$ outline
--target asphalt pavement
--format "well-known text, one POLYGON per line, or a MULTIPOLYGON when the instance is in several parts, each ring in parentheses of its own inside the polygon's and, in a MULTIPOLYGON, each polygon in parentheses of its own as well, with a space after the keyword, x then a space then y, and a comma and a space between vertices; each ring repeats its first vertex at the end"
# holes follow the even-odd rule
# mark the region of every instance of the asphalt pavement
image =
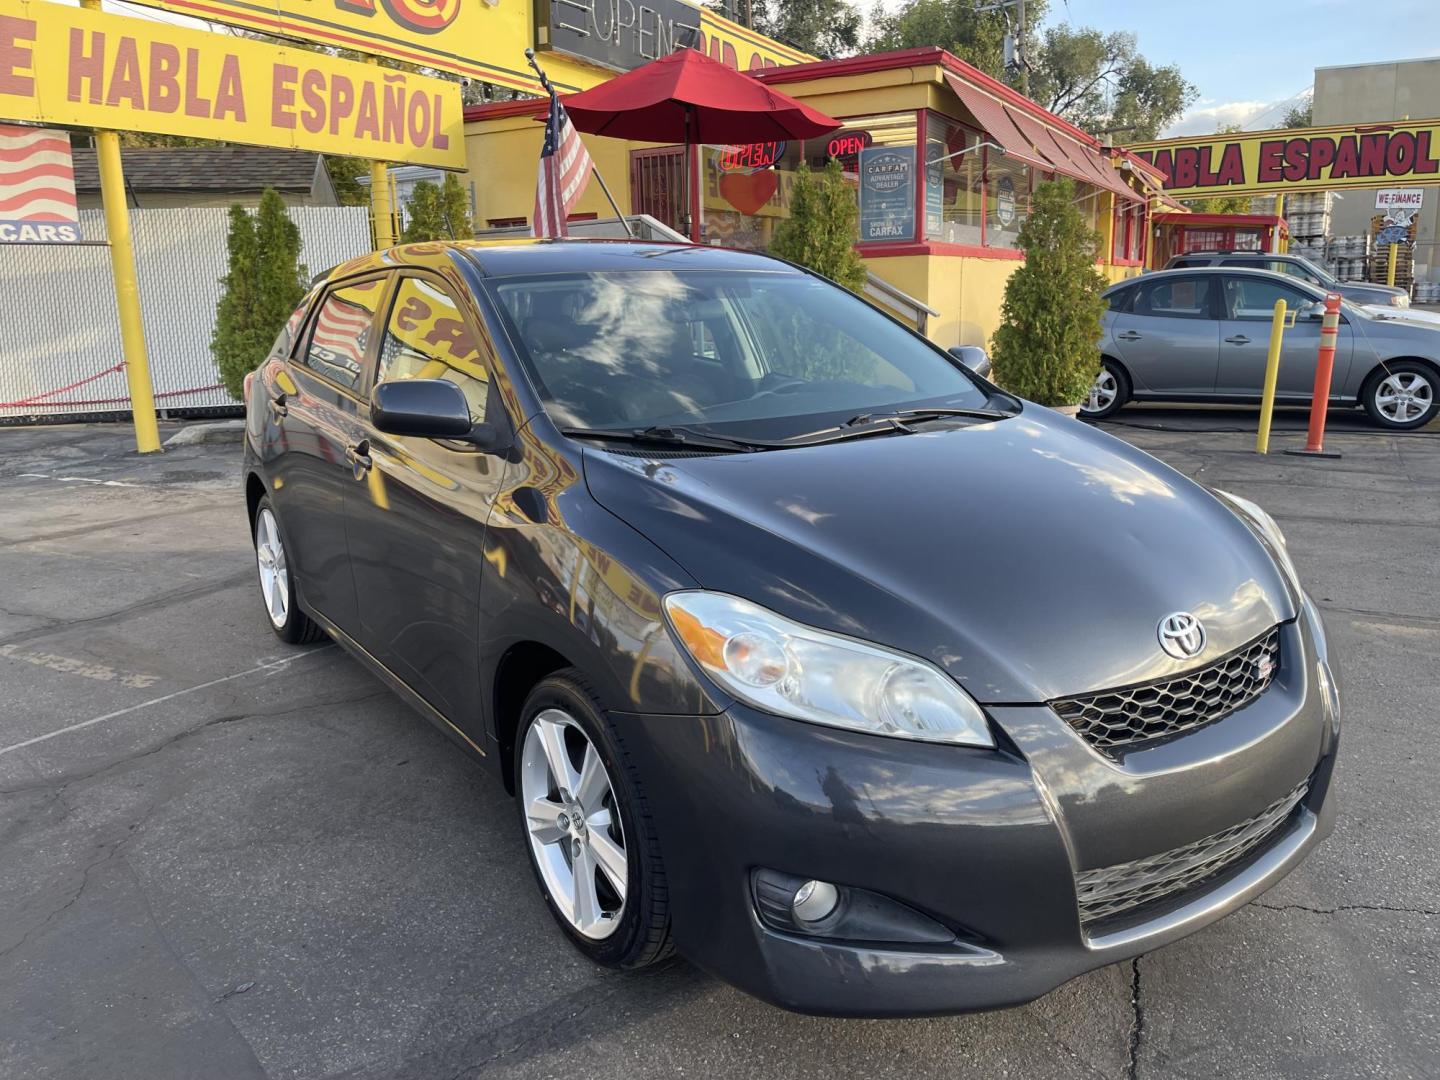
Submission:
POLYGON ((123 425, 0 430, 0 1078, 331 1077, 798 1077, 1415 1078, 1440 1076, 1440 808, 1436 783, 1440 686, 1440 424, 1410 436, 1378 434, 1350 413, 1337 416, 1326 441, 1340 460, 1301 459, 1277 452, 1300 444, 1304 414, 1281 414, 1270 457, 1253 455, 1254 410, 1132 408, 1107 428, 1202 481, 1260 501, 1285 528, 1301 575, 1324 611, 1342 663, 1345 707, 1337 832, 1292 876, 1247 908, 1174 946, 1082 977, 1022 1009, 921 1021, 845 1021, 795 1016, 755 1001, 677 959, 640 974, 597 970, 572 950, 541 907, 508 796, 336 647, 287 648, 271 636, 259 604, 234 445, 194 444, 140 459, 123 425))

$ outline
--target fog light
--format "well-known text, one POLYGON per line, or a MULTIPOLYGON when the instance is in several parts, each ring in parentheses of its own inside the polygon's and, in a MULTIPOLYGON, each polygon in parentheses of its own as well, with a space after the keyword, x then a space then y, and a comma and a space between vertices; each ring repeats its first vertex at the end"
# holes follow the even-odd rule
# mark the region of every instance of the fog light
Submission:
POLYGON ((831 883, 815 880, 806 881, 795 893, 791 905, 793 915, 803 923, 814 923, 825 919, 835 911, 839 898, 838 889, 831 883))

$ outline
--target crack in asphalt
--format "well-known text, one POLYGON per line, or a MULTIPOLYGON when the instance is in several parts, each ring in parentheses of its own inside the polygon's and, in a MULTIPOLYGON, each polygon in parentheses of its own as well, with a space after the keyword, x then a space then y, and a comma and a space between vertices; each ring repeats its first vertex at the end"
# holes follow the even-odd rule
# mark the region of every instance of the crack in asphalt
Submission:
POLYGON ((1127 1080, 1137 1080, 1139 1053, 1145 1029, 1145 1017, 1141 999, 1140 956, 1132 958, 1131 967, 1132 974, 1131 988, 1132 1021, 1129 1038, 1128 1053, 1127 1080))
POLYGON ((266 710, 252 710, 212 717, 167 737, 157 744, 112 760, 104 764, 80 773, 61 773, 43 780, 0 790, 0 796, 50 789, 61 791, 74 784, 98 777, 110 771, 157 754, 212 727, 241 721, 259 719, 272 719, 321 707, 355 704, 391 695, 387 689, 381 688, 357 696, 335 699, 314 699, 301 704, 266 710))
POLYGON ((63 633, 74 628, 102 626, 124 621, 135 616, 230 589, 250 581, 255 570, 248 568, 244 571, 197 586, 176 590, 143 600, 108 613, 85 618, 57 622, 53 625, 20 632, 0 639, 0 645, 21 643, 63 633))
POLYGON ((1321 908, 1298 904, 1274 904, 1252 901, 1251 906, 1273 911, 1302 911, 1315 914, 1330 915, 1354 911, 1386 912, 1433 916, 1440 915, 1440 909, 1422 908, 1372 904, 1347 904, 1329 908, 1321 908))

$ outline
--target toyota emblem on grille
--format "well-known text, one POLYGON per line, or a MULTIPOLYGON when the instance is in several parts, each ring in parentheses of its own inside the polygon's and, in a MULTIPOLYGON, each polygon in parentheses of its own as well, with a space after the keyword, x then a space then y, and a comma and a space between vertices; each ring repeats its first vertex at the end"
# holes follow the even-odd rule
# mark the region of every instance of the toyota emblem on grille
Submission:
POLYGON ((1171 657, 1182 660, 1197 656, 1204 648, 1206 641, 1206 634, 1202 623, 1188 612, 1177 612, 1168 615, 1161 619, 1157 628, 1159 641, 1162 648, 1171 657))

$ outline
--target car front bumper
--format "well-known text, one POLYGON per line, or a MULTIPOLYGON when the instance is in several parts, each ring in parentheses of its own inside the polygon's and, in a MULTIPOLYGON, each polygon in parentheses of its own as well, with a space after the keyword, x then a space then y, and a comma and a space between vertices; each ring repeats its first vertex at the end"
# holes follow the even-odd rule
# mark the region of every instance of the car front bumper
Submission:
POLYGON ((1311 621, 1303 617, 1285 628, 1292 656, 1304 660, 1255 703, 1184 738, 1116 764, 1093 751, 1044 706, 988 709, 1007 738, 993 751, 875 737, 785 720, 738 705, 709 717, 615 715, 626 749, 637 760, 665 861, 676 945, 691 961, 758 997, 794 1011, 847 1016, 909 1016, 991 1009, 1030 1001, 1087 970, 1132 957, 1185 936, 1243 905, 1282 879, 1333 827, 1332 776, 1340 719, 1308 670, 1318 661, 1311 621), (1187 891, 1103 923, 1081 926, 1075 873, 1175 849, 1252 816, 1298 782, 1308 786, 1299 806, 1259 846, 1187 891), (953 944, 913 946, 827 939, 773 929, 761 920, 751 889, 751 873, 759 867, 880 893, 923 913, 956 933, 953 944))

